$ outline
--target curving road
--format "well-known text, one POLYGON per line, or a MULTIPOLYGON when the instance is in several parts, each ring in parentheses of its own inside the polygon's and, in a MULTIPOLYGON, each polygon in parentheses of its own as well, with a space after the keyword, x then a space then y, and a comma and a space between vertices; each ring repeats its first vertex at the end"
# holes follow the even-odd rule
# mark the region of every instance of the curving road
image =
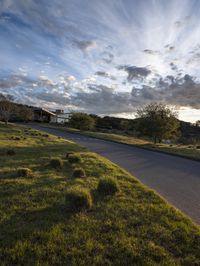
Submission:
POLYGON ((55 135, 68 139, 85 146, 90 150, 110 159, 112 161, 128 171, 140 180, 144 184, 155 190, 165 198, 169 202, 189 216, 194 221, 200 225, 200 162, 190 160, 157 152, 142 149, 125 145, 84 136, 78 134, 65 132, 57 129, 46 128, 36 125, 31 125, 34 129, 42 130, 55 135))

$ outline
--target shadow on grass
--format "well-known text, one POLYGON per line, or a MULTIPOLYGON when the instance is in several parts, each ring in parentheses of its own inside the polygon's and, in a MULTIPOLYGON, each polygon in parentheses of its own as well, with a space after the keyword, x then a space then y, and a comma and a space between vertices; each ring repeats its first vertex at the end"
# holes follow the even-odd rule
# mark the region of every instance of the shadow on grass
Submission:
POLYGON ((43 162, 44 160, 45 162, 44 157, 48 158, 55 157, 64 157, 66 153, 71 152, 79 152, 84 150, 86 150, 74 144, 66 144, 66 145, 62 143, 54 143, 52 144, 47 144, 35 147, 34 146, 26 147, 19 147, 13 146, 12 148, 15 150, 16 154, 12 156, 6 155, 6 150, 8 149, 4 148, 0 149, 1 163, 1 165, 5 167, 12 166, 16 167, 21 166, 26 166, 34 163, 39 164, 41 161, 41 157, 43 162))
POLYGON ((46 232, 53 226, 57 224, 68 222, 70 218, 74 213, 67 210, 64 204, 56 204, 51 206, 47 208, 31 211, 19 211, 14 215, 10 217, 10 219, 1 224, 1 231, 0 244, 6 248, 7 247, 15 244, 19 240, 26 240, 30 239, 34 232, 46 232))

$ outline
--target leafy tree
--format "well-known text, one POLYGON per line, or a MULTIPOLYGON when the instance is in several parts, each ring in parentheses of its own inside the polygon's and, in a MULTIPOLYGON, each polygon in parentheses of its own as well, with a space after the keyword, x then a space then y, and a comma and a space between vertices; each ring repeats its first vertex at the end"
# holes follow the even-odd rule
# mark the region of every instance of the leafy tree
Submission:
POLYGON ((179 120, 177 118, 177 113, 175 112, 167 106, 161 103, 152 103, 141 109, 137 111, 138 123, 137 121, 138 130, 145 136, 147 136, 153 138, 154 142, 154 143, 161 142, 163 138, 164 139, 172 138, 176 136, 177 135, 180 124, 179 120))
POLYGON ((14 112, 15 106, 13 102, 14 99, 13 98, 11 95, 8 95, 0 94, 0 119, 4 121, 7 124, 13 112, 14 112))
POLYGON ((95 126, 95 119, 93 118, 89 115, 85 113, 73 113, 70 119, 69 124, 71 127, 82 130, 90 130, 94 128, 95 126))

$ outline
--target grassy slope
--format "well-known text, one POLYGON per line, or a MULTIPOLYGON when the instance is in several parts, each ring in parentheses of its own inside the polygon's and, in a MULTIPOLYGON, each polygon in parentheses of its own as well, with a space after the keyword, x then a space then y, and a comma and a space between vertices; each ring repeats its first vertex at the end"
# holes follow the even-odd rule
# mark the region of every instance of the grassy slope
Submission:
POLYGON ((195 145, 178 145, 158 144, 154 145, 152 142, 145 140, 133 137, 117 134, 94 132, 87 131, 83 132, 78 130, 55 125, 47 124, 42 124, 42 126, 47 127, 60 128, 58 129, 67 130, 73 132, 77 132, 77 133, 106 140, 117 141, 115 142, 123 143, 140 147, 152 150, 163 151, 168 153, 177 155, 196 160, 200 161, 200 149, 197 149, 195 145))
POLYGON ((37 137, 32 133, 26 134, 23 129, 10 126, 6 128, 0 124, 0 218, 1 222, 0 247, 1 245, 0 256, 1 265, 111 265, 200 265, 200 230, 186 217, 170 206, 152 191, 145 187, 133 177, 109 161, 72 143, 53 136, 45 137, 43 133, 37 133, 37 137), (92 194, 94 203, 90 211, 74 214, 66 210, 64 202, 65 192, 70 186, 79 186, 89 188, 92 194), (79 152, 83 160, 82 166, 86 170, 87 178, 83 180, 71 178, 73 167, 65 160, 64 169, 60 171, 52 170, 48 165, 50 158, 57 157, 64 158, 65 152, 74 151, 79 152), (98 179, 103 176, 112 176, 118 179, 120 186, 120 191, 117 195, 109 197, 100 196, 96 190, 98 179), (35 178, 15 178, 16 167, 30 167, 35 172, 35 178), (13 156, 8 156, 5 151, 10 148, 14 148, 17 153, 13 156), (14 136, 21 136, 21 140, 14 140, 10 138, 14 136))

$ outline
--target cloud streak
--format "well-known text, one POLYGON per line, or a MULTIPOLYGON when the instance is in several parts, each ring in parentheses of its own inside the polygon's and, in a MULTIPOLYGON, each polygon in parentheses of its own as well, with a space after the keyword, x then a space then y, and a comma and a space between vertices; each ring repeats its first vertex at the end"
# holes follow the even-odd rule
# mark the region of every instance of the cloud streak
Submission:
POLYGON ((199 89, 200 75, 199 71, 200 53, 200 27, 200 5, 199 1, 191 0, 148 1, 112 0, 108 1, 88 0, 50 1, 47 5, 45 0, 38 1, 34 0, 1 0, 0 5, 0 34, 1 38, 0 47, 0 88, 1 92, 9 91, 20 101, 36 104, 42 104, 46 107, 63 106, 92 112, 107 113, 132 112, 140 105, 157 100, 182 107, 186 106, 199 109, 199 89))

